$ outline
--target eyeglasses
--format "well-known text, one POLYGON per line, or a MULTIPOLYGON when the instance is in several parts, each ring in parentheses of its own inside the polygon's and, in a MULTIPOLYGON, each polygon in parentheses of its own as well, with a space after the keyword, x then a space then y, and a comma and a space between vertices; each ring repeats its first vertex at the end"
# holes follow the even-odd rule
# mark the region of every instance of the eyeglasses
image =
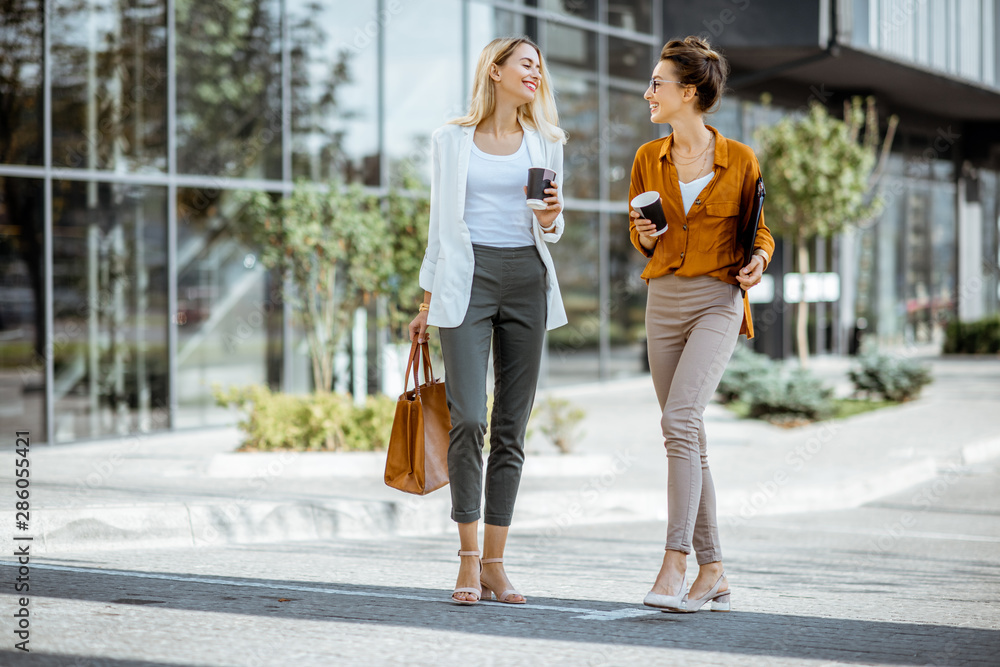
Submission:
POLYGON ((651 79, 649 82, 649 87, 651 87, 654 94, 656 93, 660 84, 674 83, 682 85, 692 85, 683 83, 685 82, 675 81, 662 81, 664 80, 651 79))

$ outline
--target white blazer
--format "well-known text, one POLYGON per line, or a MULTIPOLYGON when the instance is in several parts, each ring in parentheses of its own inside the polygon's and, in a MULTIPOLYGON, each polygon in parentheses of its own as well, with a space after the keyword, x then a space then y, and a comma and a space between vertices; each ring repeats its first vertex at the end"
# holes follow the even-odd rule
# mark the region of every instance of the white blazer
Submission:
MULTIPOLYGON (((449 124, 436 129, 431 138, 431 153, 432 171, 428 244, 419 274, 419 286, 432 294, 427 321, 429 325, 448 328, 457 327, 463 322, 469 305, 473 280, 475 260, 469 231, 464 219, 467 176, 475 128, 449 124)), ((552 259, 545 242, 555 243, 561 237, 565 225, 562 212, 555 219, 555 229, 544 234, 536 217, 532 215, 535 245, 547 271, 547 308, 546 329, 550 330, 568 323, 552 259)), ((525 142, 532 166, 549 168, 556 172, 558 183, 563 184, 563 148, 561 143, 546 141, 537 131, 524 127, 525 142)))

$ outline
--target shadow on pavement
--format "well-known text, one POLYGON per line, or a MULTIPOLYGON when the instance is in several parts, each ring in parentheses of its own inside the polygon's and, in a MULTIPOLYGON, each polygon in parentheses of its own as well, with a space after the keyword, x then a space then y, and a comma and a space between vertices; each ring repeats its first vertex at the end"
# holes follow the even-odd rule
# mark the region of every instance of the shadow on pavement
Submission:
MULTIPOLYGON (((645 647, 717 652, 741 656, 762 656, 899 665, 994 663, 996 646, 1000 646, 1000 631, 925 624, 872 621, 757 612, 666 614, 635 605, 596 601, 532 597, 526 607, 487 602, 465 607, 448 602, 449 590, 360 586, 339 582, 321 583, 111 570, 107 574, 70 568, 47 569, 32 578, 32 596, 213 613, 393 626, 474 633, 502 637, 594 643, 618 647, 645 647)), ((141 663, 107 662, 115 667, 141 663)))
POLYGON ((49 653, 40 653, 33 650, 29 653, 17 651, 0 650, 0 664, 11 667, 26 665, 33 667, 187 667, 187 663, 169 663, 135 660, 127 660, 75 655, 71 656, 57 655, 49 653))

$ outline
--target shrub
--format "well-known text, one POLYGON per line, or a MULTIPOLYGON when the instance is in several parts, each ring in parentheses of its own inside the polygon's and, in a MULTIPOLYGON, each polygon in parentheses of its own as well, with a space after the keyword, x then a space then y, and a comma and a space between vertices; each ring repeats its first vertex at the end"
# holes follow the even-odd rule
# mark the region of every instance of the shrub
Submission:
POLYGON ((755 385, 768 381, 767 375, 776 371, 777 364, 766 355, 757 353, 743 345, 738 345, 733 354, 721 379, 717 392, 720 402, 727 404, 743 397, 754 390, 755 385))
POLYGON ((882 398, 893 401, 901 402, 917 397, 924 386, 931 382, 930 372, 927 367, 911 360, 878 353, 869 353, 859 359, 860 366, 849 371, 849 376, 855 387, 856 393, 866 395, 871 398, 882 398))
POLYGON ((385 449, 388 443, 396 402, 387 396, 367 397, 364 406, 356 407, 349 395, 330 393, 297 395, 274 392, 261 384, 225 389, 217 386, 213 388, 217 404, 224 407, 234 405, 244 414, 238 426, 246 435, 241 451, 287 449, 303 451, 369 451, 385 449))
POLYGON ((947 354, 993 354, 1000 353, 1000 317, 994 317, 972 322, 961 322, 954 320, 949 323, 946 329, 943 352, 947 354))
POLYGON ((579 424, 585 416, 585 412, 581 409, 572 407, 572 403, 567 400, 549 396, 539 400, 533 410, 529 421, 532 428, 537 428, 540 432, 551 440, 561 453, 570 453, 574 439, 581 437, 582 432, 577 430, 579 424))
POLYGON ((824 386, 821 381, 804 369, 799 368, 787 373, 782 369, 774 369, 762 374, 760 380, 752 384, 742 397, 748 404, 750 417, 767 420, 774 423, 790 425, 806 421, 822 420, 829 417, 833 414, 832 389, 824 386))

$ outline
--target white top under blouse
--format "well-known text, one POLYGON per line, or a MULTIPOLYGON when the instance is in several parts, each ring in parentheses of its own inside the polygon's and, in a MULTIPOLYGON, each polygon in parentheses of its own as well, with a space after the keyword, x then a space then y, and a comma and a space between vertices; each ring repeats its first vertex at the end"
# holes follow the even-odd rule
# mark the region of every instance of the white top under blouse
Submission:
POLYGON ((468 170, 464 218, 473 244, 505 248, 531 246, 535 244, 532 227, 532 211, 527 206, 524 190, 531 162, 523 137, 518 150, 511 155, 495 155, 484 152, 473 143, 468 170))
POLYGON ((687 215, 694 201, 714 175, 714 171, 688 183, 683 183, 678 179, 682 197, 683 209, 687 215))

